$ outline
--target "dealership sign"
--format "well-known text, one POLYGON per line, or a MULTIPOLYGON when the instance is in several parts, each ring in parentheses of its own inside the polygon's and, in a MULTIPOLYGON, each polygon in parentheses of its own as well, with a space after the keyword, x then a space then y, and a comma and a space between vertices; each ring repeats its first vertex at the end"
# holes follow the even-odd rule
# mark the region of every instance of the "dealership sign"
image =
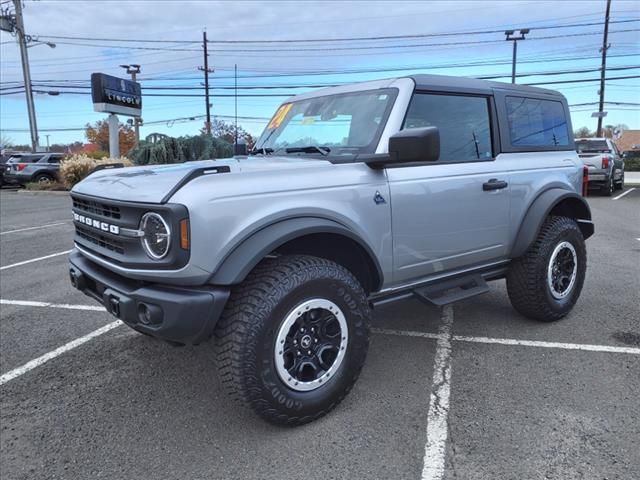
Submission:
POLYGON ((142 103, 141 88, 139 83, 129 80, 111 76, 100 73, 93 73, 91 76, 91 86, 94 111, 119 114, 136 117, 141 117, 142 103))

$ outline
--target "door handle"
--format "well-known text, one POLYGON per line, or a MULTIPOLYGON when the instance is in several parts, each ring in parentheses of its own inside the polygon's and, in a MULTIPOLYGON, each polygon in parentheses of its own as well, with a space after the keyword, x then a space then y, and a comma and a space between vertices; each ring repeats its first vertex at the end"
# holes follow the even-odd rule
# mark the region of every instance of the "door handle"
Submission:
POLYGON ((483 183, 483 191, 488 191, 499 190, 507 187, 508 186, 508 182, 501 180, 495 179, 491 179, 487 182, 483 183))

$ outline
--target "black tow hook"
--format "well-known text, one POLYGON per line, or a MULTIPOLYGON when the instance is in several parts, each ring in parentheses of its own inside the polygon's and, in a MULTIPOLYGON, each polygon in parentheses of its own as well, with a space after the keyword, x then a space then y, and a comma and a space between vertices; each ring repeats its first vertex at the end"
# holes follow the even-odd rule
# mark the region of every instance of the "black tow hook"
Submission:
POLYGON ((110 296, 108 300, 108 308, 110 312, 111 313, 115 316, 119 318, 120 318, 120 302, 118 298, 111 296, 110 296))
POLYGON ((69 269, 69 275, 70 281, 73 287, 83 292, 86 288, 86 282, 84 277, 82 273, 78 272, 73 269, 69 269))

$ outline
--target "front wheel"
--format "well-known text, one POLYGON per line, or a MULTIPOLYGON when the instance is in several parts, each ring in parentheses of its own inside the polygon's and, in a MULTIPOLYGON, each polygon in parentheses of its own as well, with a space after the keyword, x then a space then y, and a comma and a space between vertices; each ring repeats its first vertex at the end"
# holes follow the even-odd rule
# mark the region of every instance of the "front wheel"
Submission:
POLYGON ((234 292, 215 330, 215 346, 220 378, 226 390, 242 403, 249 406, 264 419, 275 424, 299 425, 312 421, 328 413, 346 396, 357 379, 365 360, 368 348, 370 328, 370 310, 365 292, 351 273, 336 263, 316 257, 299 255, 287 255, 272 259, 265 259, 234 292))
POLYGON ((616 184, 615 186, 616 190, 623 190, 624 188, 624 170, 621 174, 620 180, 616 184))
POLYGON ((546 219, 534 243, 524 255, 513 262, 507 274, 507 287, 509 297, 514 308, 523 315, 536 320, 545 321, 554 321, 566 316, 575 304, 581 292, 586 272, 586 249, 584 239, 576 222, 568 217, 553 216, 546 219))

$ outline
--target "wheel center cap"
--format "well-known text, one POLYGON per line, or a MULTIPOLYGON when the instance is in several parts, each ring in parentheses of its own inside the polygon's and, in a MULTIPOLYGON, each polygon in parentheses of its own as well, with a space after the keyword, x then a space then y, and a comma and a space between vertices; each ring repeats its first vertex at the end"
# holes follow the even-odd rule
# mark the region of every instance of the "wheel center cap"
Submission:
POLYGON ((312 340, 310 335, 304 335, 300 341, 301 346, 304 348, 308 348, 311 344, 312 340))

